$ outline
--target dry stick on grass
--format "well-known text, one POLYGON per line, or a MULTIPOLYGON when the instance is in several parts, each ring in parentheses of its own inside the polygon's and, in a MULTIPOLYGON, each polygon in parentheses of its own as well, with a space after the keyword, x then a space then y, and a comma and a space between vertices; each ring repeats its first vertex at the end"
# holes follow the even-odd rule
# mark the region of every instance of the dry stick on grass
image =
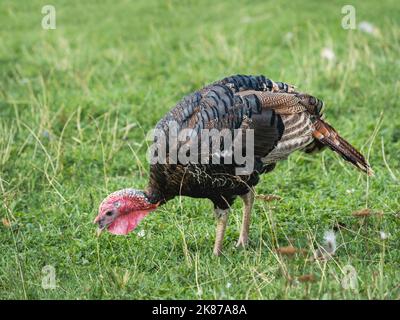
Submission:
POLYGON ((269 195, 257 195, 256 198, 266 202, 270 202, 276 200, 280 201, 281 199, 282 201, 282 197, 281 197, 277 195, 271 194, 267 194, 269 195))
POLYGON ((365 208, 364 209, 358 210, 353 212, 352 215, 352 216, 356 217, 361 218, 367 217, 373 214, 373 211, 371 209, 365 208))

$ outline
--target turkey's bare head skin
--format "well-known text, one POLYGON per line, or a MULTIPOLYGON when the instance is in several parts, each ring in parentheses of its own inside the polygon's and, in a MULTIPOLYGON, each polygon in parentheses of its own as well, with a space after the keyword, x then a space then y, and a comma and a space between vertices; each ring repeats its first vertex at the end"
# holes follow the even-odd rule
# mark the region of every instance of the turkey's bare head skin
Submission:
POLYGON ((98 225, 98 235, 104 230, 108 230, 110 233, 120 235, 125 235, 134 230, 143 218, 149 213, 157 208, 158 204, 151 204, 143 191, 132 189, 123 189, 118 191, 114 192, 104 199, 100 205, 97 217, 95 218, 94 223, 98 225))

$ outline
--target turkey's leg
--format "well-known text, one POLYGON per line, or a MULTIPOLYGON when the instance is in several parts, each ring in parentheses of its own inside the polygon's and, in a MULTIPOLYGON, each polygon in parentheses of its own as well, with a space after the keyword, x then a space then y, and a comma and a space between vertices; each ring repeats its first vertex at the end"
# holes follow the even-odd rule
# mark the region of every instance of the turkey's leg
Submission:
POLYGON ((215 214, 217 219, 216 236, 213 253, 217 256, 221 255, 222 250, 223 240, 226 227, 228 219, 228 215, 229 209, 224 210, 217 208, 215 210, 215 214))
POLYGON ((242 199, 244 203, 242 222, 242 224, 239 238, 236 247, 243 247, 243 248, 247 245, 248 241, 249 230, 250 224, 251 213, 254 201, 254 190, 252 189, 246 194, 241 196, 242 199))

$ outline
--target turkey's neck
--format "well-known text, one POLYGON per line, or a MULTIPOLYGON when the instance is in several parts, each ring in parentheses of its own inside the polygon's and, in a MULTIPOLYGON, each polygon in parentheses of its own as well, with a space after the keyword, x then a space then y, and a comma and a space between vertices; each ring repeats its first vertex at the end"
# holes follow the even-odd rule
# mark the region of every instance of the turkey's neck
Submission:
POLYGON ((150 203, 154 204, 158 203, 161 205, 170 199, 167 199, 159 189, 152 186, 148 186, 145 190, 144 192, 146 195, 150 203))
POLYGON ((170 179, 171 181, 170 173, 167 166, 159 164, 151 165, 150 171, 150 175, 149 179, 148 186, 145 191, 145 192, 149 199, 150 203, 159 203, 160 205, 165 203, 177 195, 176 188, 171 188, 170 179))

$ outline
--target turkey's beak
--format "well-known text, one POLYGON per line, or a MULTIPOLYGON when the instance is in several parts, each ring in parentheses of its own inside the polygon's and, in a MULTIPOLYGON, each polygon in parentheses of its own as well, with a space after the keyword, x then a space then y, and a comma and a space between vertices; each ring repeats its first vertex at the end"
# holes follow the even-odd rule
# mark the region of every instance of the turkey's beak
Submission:
POLYGON ((97 237, 99 237, 105 228, 99 228, 101 227, 97 228, 96 233, 97 237))
POLYGON ((98 227, 96 231, 96 235, 99 236, 100 236, 100 235, 106 227, 107 226, 102 223, 102 219, 98 216, 94 219, 93 223, 96 224, 98 224, 98 227))

